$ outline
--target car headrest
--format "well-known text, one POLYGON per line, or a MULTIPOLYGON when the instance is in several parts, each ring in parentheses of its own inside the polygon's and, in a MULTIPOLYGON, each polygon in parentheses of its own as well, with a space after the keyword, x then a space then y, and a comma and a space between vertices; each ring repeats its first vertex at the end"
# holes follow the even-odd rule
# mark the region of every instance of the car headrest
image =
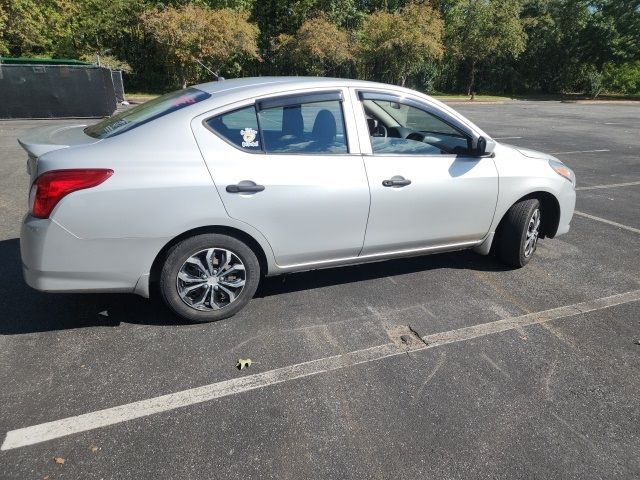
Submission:
POLYGON ((324 109, 319 111, 316 117, 312 131, 313 140, 323 143, 334 143, 337 132, 336 121, 332 112, 326 109, 324 109))
POLYGON ((282 136, 291 136, 300 138, 303 137, 304 128, 304 124, 300 106, 292 106, 288 107, 284 107, 282 114, 282 136))

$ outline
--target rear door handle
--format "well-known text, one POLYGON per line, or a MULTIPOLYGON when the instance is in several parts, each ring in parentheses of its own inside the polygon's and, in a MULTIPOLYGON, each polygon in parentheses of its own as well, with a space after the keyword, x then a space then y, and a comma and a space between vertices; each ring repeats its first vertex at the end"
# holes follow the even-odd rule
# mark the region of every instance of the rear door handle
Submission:
POLYGON ((255 193, 260 192, 265 190, 265 187, 262 185, 255 184, 255 182, 249 181, 243 181, 238 184, 234 185, 227 185, 226 190, 229 193, 255 193))
POLYGON ((385 187, 402 187, 407 186, 411 184, 411 180, 405 178, 400 176, 395 176, 390 179, 384 180, 382 181, 382 185, 385 187))

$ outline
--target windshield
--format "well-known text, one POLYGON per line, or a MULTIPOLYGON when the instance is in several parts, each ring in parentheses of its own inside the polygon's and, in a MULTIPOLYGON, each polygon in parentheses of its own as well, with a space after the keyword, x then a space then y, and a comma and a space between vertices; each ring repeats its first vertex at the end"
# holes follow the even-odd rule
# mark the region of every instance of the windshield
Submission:
POLYGON ((205 92, 195 88, 189 88, 187 89, 178 91, 167 94, 154 99, 110 117, 94 125, 88 127, 84 130, 86 134, 92 137, 101 139, 111 137, 120 134, 175 111, 199 102, 211 97, 211 94, 205 92))

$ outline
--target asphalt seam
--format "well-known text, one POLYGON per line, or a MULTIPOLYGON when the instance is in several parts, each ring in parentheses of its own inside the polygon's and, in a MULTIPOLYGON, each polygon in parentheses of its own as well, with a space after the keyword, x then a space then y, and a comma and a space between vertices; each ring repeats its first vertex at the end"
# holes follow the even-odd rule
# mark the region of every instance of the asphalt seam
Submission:
POLYGON ((418 351, 507 331, 530 325, 538 324, 640 300, 640 289, 629 292, 496 321, 435 334, 427 335, 421 338, 426 344, 411 349, 399 348, 395 343, 390 343, 305 362, 239 378, 232 379, 186 390, 67 418, 9 431, 6 436, 0 450, 8 450, 36 444, 66 436, 108 426, 143 417, 180 408, 277 384, 404 354, 408 351, 418 351))

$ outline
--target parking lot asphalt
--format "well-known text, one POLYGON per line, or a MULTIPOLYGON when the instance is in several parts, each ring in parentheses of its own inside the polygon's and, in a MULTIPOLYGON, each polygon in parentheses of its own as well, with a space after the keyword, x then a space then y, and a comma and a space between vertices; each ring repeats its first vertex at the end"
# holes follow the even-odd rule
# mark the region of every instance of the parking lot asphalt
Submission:
POLYGON ((576 171, 578 182, 577 214, 567 235, 542 241, 532 262, 522 270, 508 270, 492 258, 461 252, 266 278, 248 307, 231 319, 204 325, 182 324, 159 303, 130 295, 46 294, 31 290, 22 282, 18 235, 27 200, 26 156, 15 142, 16 135, 34 126, 73 121, 0 121, 0 442, 0 479, 285 478, 585 479, 640 478, 640 261, 640 105, 515 102, 498 105, 467 105, 454 107, 500 141, 555 154, 576 171), (240 371, 234 367, 238 358, 252 358, 251 368, 240 371), (408 346, 398 340, 398 334, 409 334, 408 346))

